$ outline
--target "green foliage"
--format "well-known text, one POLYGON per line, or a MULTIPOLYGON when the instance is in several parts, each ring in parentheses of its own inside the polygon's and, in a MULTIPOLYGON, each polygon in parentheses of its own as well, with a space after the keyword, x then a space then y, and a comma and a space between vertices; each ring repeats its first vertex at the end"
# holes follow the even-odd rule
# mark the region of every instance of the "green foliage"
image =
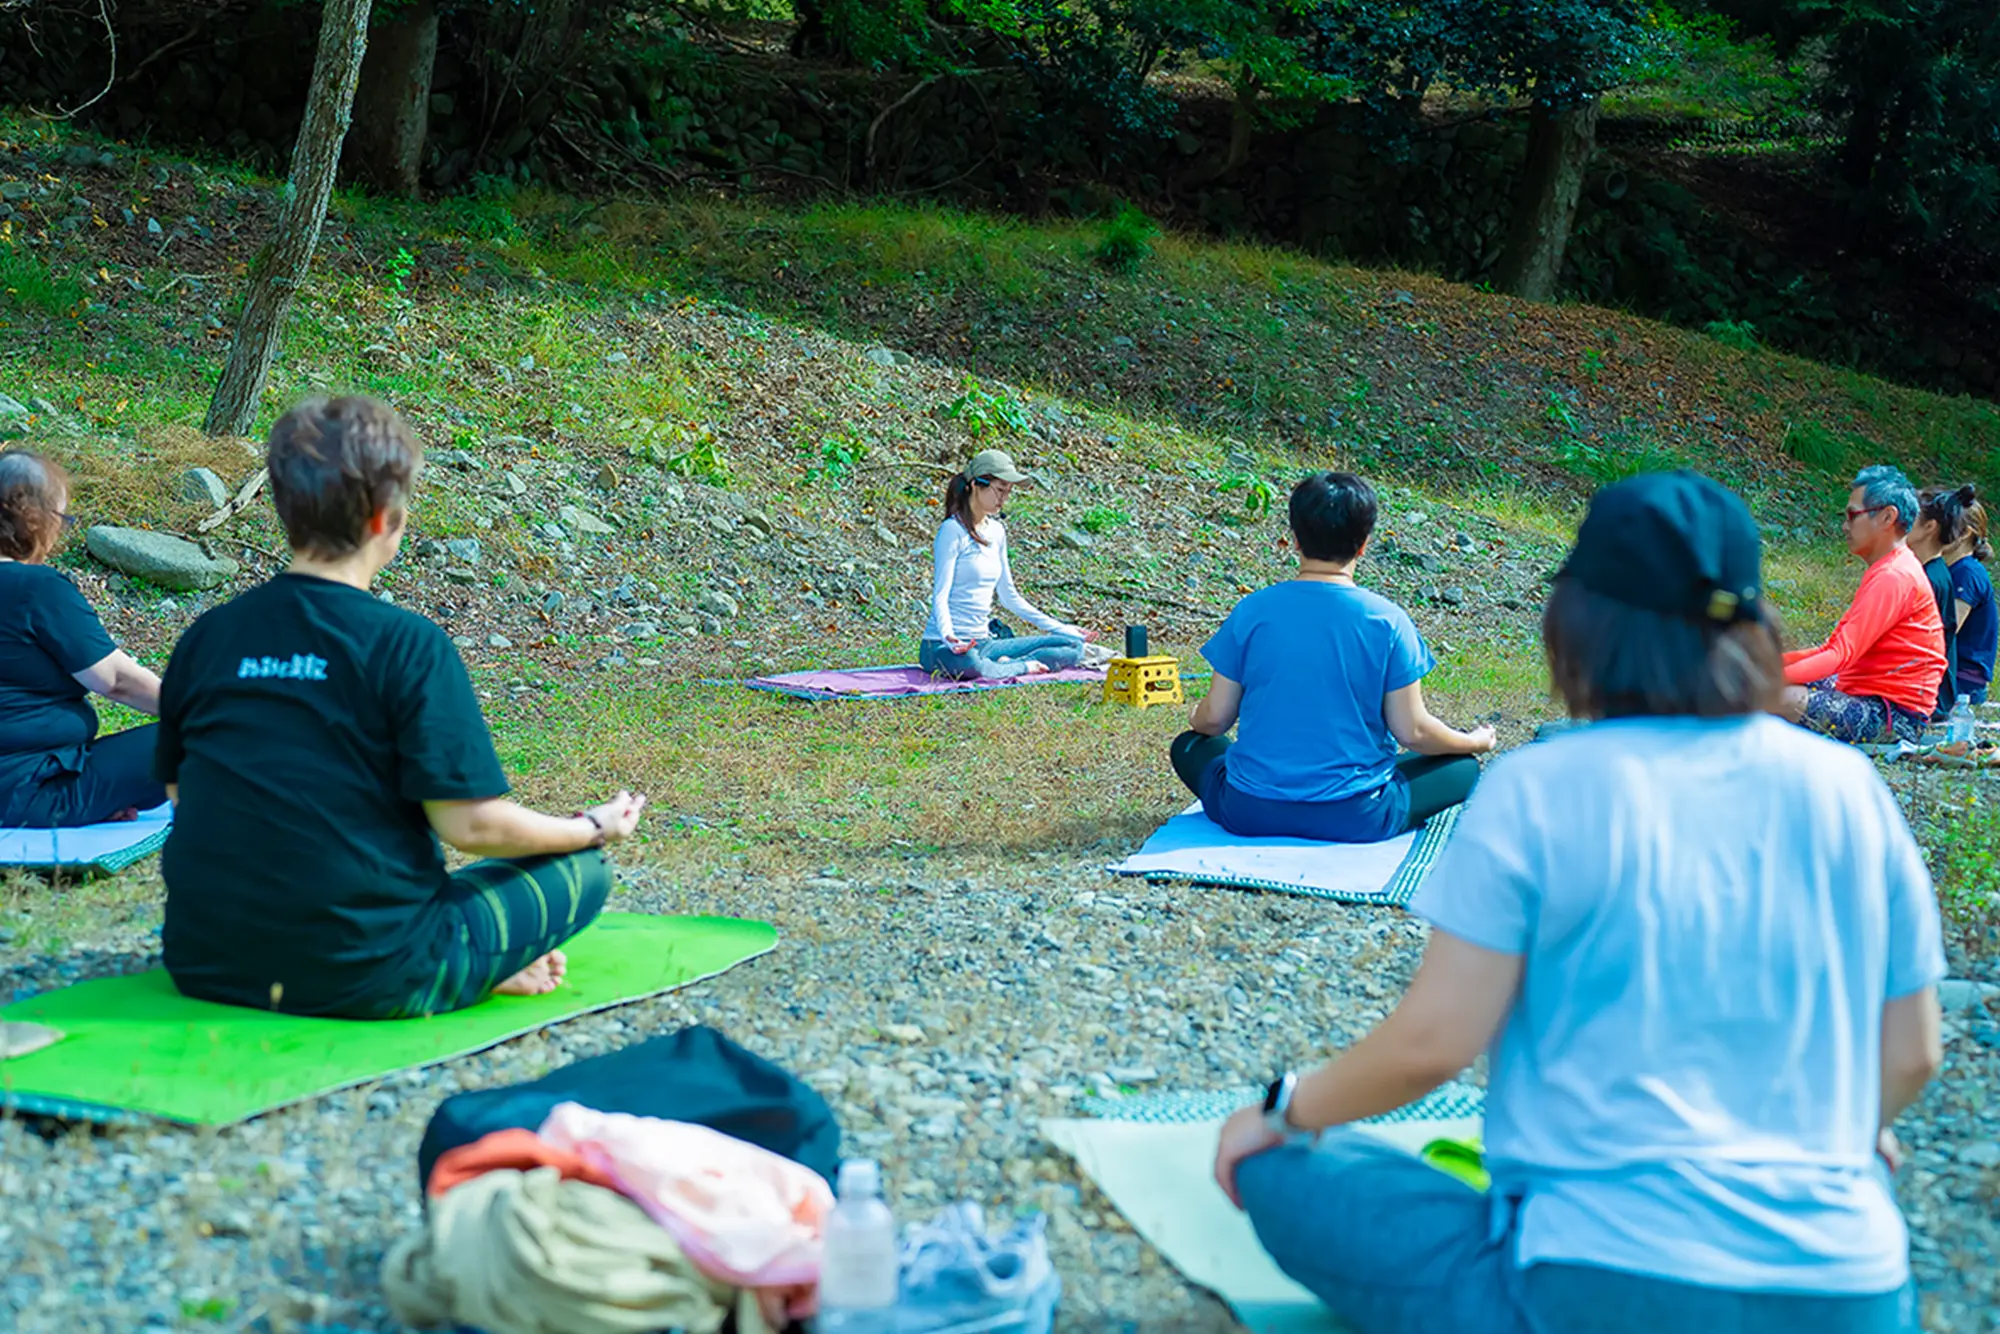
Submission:
POLYGON ((1152 240, 1159 235, 1159 226, 1141 210, 1127 204, 1106 224, 1092 255, 1097 263, 1114 273, 1129 275, 1138 271, 1152 252, 1152 240))
POLYGON ((1991 796, 1976 781, 1953 785, 1944 791, 1935 839, 1927 841, 1933 856, 1933 874, 1941 906, 1952 921, 1960 923, 1991 922, 2000 916, 2000 817, 1996 817, 1991 796))
POLYGON ((628 448, 628 452, 641 461, 653 464, 674 475, 719 488, 727 488, 732 475, 731 463, 713 432, 701 431, 690 441, 671 429, 664 429, 650 434, 628 448))
POLYGON ((1010 395, 989 393, 975 380, 967 379, 965 391, 940 410, 944 418, 958 423, 976 439, 995 434, 1020 434, 1028 431, 1030 424, 1024 407, 1010 395))
POLYGON ((399 246, 384 264, 388 289, 398 297, 405 296, 407 281, 415 269, 416 257, 408 248, 399 246))
POLYGON ((38 256, 7 241, 0 241, 0 299, 0 316, 11 310, 47 316, 60 315, 76 310, 87 302, 89 296, 82 284, 71 278, 58 277, 38 256))
POLYGON ((1252 472, 1239 470, 1226 475, 1216 487, 1218 495, 1227 496, 1240 493, 1243 516, 1253 520, 1260 519, 1269 513, 1277 495, 1276 489, 1266 478, 1252 472))
POLYGON ((1796 421, 1789 424, 1782 446, 1786 454, 1812 470, 1829 474, 1846 474, 1850 472, 1856 453, 1852 442, 1817 422, 1809 421, 1796 421))
POLYGON ((1086 533, 1095 535, 1130 522, 1132 516, 1125 510, 1116 506, 1093 505, 1081 513, 1076 520, 1076 526, 1086 533))
POLYGON ((1759 346, 1754 323, 1747 320, 1727 321, 1716 320, 1705 323, 1702 332, 1725 346, 1744 352, 1754 351, 1759 346))
POLYGON ((868 452, 866 443, 858 436, 843 431, 830 434, 822 439, 815 455, 810 457, 805 468, 806 481, 839 485, 849 478, 864 460, 868 452))

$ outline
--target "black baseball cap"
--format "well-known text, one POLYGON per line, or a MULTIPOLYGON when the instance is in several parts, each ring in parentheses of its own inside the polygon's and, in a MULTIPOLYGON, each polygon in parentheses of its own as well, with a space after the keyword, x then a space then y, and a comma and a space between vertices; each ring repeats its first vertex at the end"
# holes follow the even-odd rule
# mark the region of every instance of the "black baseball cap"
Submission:
POLYGON ((1682 470, 1640 475, 1604 488, 1592 500, 1573 549, 1556 577, 1573 579, 1590 591, 1633 607, 1724 625, 1762 617, 1761 537, 1746 503, 1732 491, 1695 472, 1682 470))

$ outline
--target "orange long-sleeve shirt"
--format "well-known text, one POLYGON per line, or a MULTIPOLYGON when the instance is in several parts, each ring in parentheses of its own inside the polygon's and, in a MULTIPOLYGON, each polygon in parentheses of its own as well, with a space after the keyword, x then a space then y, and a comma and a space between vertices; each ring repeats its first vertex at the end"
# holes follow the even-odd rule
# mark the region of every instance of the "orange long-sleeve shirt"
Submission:
POLYGON ((1818 647, 1785 654, 1786 681, 1799 686, 1834 677, 1838 689, 1850 695, 1882 698, 1904 708, 1928 715, 1937 707, 1938 688, 1946 667, 1942 621, 1920 561, 1902 544, 1867 568, 1851 605, 1826 643, 1818 647))

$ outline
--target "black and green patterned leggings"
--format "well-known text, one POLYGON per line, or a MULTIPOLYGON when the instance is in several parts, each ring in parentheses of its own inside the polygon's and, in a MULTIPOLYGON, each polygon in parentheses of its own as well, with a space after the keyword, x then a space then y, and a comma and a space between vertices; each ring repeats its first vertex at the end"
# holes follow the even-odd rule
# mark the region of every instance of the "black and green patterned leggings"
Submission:
POLYGON ((385 1017, 415 1017, 464 1009, 485 999, 496 986, 579 933, 599 915, 613 882, 610 867, 601 850, 591 849, 575 853, 516 860, 495 859, 476 862, 453 874, 443 899, 461 920, 456 941, 429 986, 385 1017))

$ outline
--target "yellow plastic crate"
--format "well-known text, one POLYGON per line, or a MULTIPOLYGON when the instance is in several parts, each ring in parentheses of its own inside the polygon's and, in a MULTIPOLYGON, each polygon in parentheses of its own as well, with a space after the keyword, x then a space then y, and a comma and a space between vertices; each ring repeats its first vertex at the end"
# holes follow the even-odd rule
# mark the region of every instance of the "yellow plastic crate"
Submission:
POLYGON ((1184 695, 1177 658, 1155 655, 1142 658, 1115 658, 1108 664, 1104 692, 1104 701, 1123 703, 1137 707, 1184 703, 1184 695))

